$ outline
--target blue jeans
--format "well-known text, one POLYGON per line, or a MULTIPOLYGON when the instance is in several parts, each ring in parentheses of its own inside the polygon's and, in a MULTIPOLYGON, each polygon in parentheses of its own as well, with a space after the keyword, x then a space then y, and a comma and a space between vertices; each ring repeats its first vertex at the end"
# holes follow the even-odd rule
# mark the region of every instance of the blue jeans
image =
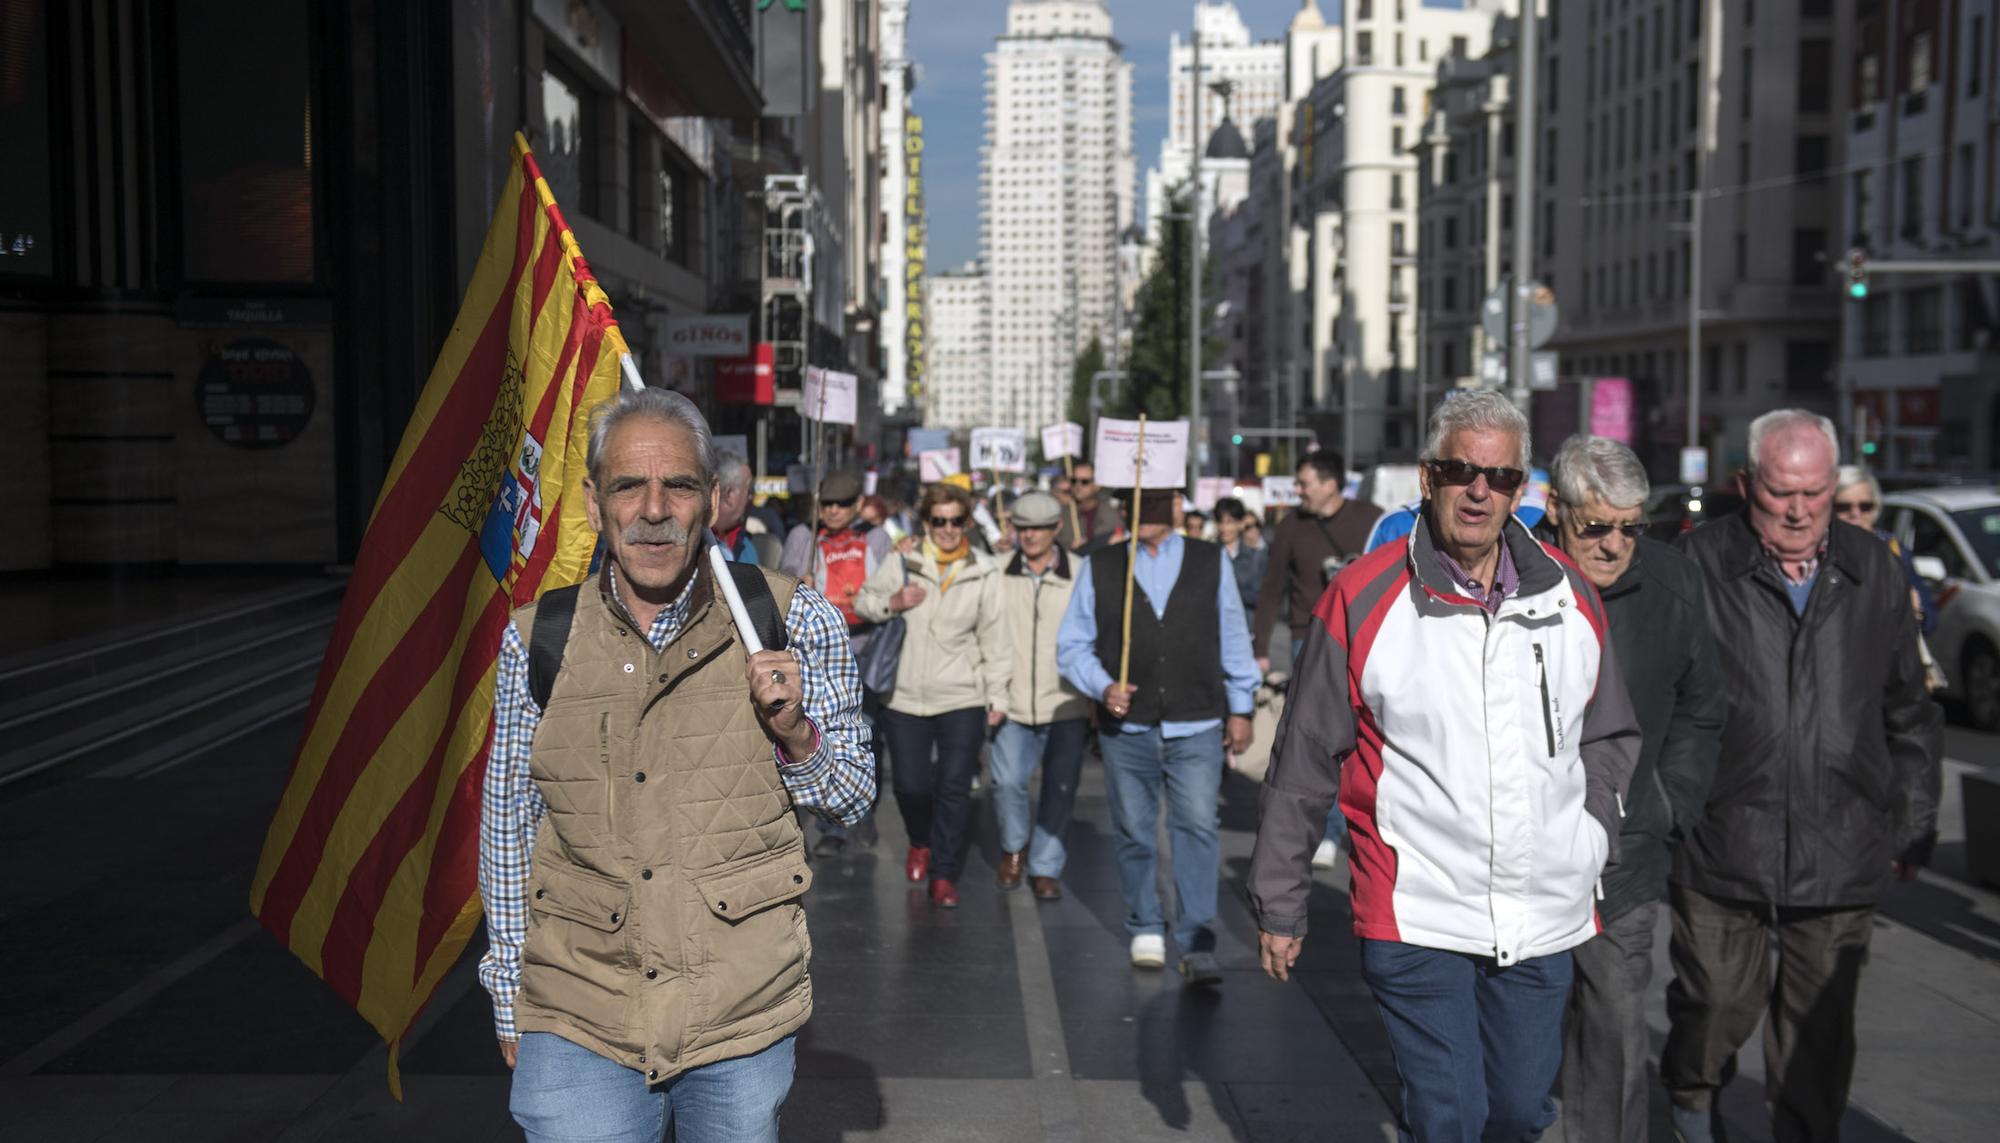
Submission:
POLYGON ((1555 1121, 1549 1098, 1562 1056, 1561 1026, 1572 981, 1572 959, 1567 951, 1498 968, 1493 959, 1387 941, 1362 940, 1362 968, 1388 1032, 1403 1090, 1400 1138, 1417 1143, 1532 1143, 1555 1121))
POLYGON ((1156 829, 1162 791, 1164 786, 1178 909, 1173 934, 1182 952, 1213 951, 1219 872, 1219 852, 1216 815, 1223 754, 1220 726, 1188 737, 1165 739, 1157 727, 1139 734, 1101 733, 1100 740, 1106 776, 1108 806, 1116 828, 1121 891, 1128 908, 1128 933, 1165 935, 1166 923, 1157 887, 1156 829))
MULTIPOLYGON (((1335 803, 1328 815, 1323 834, 1323 838, 1334 842, 1336 846, 1345 848, 1347 844, 1347 826, 1337 798, 1335 803)), ((1303 637, 1294 637, 1291 644, 1292 650, 1292 662, 1295 670, 1297 660, 1303 646, 1303 637)), ((1288 702, 1297 696, 1287 695, 1288 702)))
POLYGON ((884 708, 881 723, 889 745, 895 795, 911 845, 931 849, 930 876, 932 880, 957 880, 971 809, 971 782, 976 771, 985 725, 984 708, 972 707, 927 717, 911 715, 884 708))
POLYGON ((1028 849, 1027 874, 1036 877, 1060 878, 1066 858, 1063 838, 1072 815, 1088 728, 1086 719, 1078 718, 1031 726, 1009 720, 1001 726, 992 747, 993 799, 1003 852, 1013 853, 1028 849), (1043 770, 1039 802, 1031 818, 1028 783, 1038 761, 1043 770))
POLYGON ((510 1110, 531 1143, 660 1143, 671 1124, 678 1143, 778 1143, 780 1110, 790 1090, 794 1071, 795 1038, 790 1036, 756 1054, 697 1067, 659 1085, 649 1085, 644 1075, 551 1033, 528 1032, 522 1035, 512 1082, 510 1110))

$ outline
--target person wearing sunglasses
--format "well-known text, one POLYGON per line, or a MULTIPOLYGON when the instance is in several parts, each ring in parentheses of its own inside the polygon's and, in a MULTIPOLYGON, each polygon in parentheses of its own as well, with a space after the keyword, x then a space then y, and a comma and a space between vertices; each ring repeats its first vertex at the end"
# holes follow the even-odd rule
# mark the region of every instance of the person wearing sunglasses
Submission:
POLYGON ((1069 494, 1075 505, 1074 514, 1066 512, 1057 534, 1057 543, 1066 549, 1085 554, 1125 537, 1126 521, 1116 505, 1109 501, 1096 481, 1094 465, 1087 461, 1080 461, 1073 464, 1069 484, 1069 494), (1071 521, 1081 528, 1080 535, 1071 521))
POLYGON ((1285 981, 1302 948, 1313 887, 1310 860, 1336 800, 1351 830, 1351 906, 1363 974, 1377 1001, 1402 1083, 1401 1130, 1415 1140, 1535 1139, 1550 1124, 1549 1099, 1562 1053, 1562 1021, 1571 985, 1571 950, 1596 934, 1596 886, 1607 864, 1616 861, 1620 804, 1639 755, 1639 729, 1596 589, 1572 566, 1538 541, 1513 516, 1529 480, 1530 432, 1525 416, 1500 392, 1474 389, 1445 399, 1432 416, 1422 466, 1423 520, 1413 533, 1345 566, 1316 606, 1296 663, 1260 801, 1260 821, 1248 878, 1264 969, 1285 981))
POLYGON ((1606 438, 1579 433, 1562 443, 1551 465, 1552 482, 1547 531, 1600 593, 1641 733, 1639 760, 1626 794, 1618 839, 1619 862, 1606 871, 1598 910, 1602 932, 1572 949, 1574 980, 1564 1024, 1561 1109, 1566 1139, 1642 1143, 1648 1138, 1648 1059, 1651 1047, 1646 1015, 1655 943, 1673 848, 1681 844, 1704 808, 1714 776, 1728 689, 1709 627, 1701 571, 1686 557, 1644 534, 1650 486, 1644 466, 1630 447, 1606 438))
POLYGON ((1776 1139, 1839 1139, 1856 1057, 1855 1006, 1877 905, 1894 878, 1913 879, 1935 845, 1941 783, 1942 715, 1927 694, 1904 573, 1885 546, 1866 530, 1834 521, 1840 434, 1829 418, 1803 409, 1779 409, 1750 422, 1746 468, 1737 478, 1745 509, 1687 532, 1677 544, 1704 574, 1707 613, 1727 682, 1728 705, 1713 791, 1685 843, 1674 849, 1669 891, 1671 982, 1666 993, 1670 1030, 1659 1061, 1676 1132, 1689 1143, 1720 1139, 1715 1113, 1741 1047, 1762 1023, 1766 1097, 1776 1139))
MULTIPOLYGON (((886 532, 869 527, 860 518, 859 504, 863 489, 861 477, 853 471, 829 471, 822 480, 818 499, 819 525, 816 532, 803 523, 793 528, 786 538, 779 569, 812 584, 838 609, 847 624, 851 651, 858 661, 878 636, 878 625, 861 615, 854 603, 860 588, 888 556, 891 540, 886 532)), ((815 822, 814 857, 837 858, 853 835, 872 846, 877 834, 871 814, 854 829, 822 818, 815 822)), ((872 726, 879 785, 885 767, 879 722, 880 694, 864 688, 864 712, 872 726)))
POLYGON ((1916 572, 1912 558, 1894 536, 1877 526, 1882 510, 1883 494, 1879 483, 1874 476, 1859 466, 1843 465, 1838 469, 1833 511, 1837 520, 1868 530, 1887 543, 1903 568, 1906 579, 1910 586, 1913 612, 1917 615, 1920 633, 1927 637, 1935 633, 1937 616, 1930 584, 1916 572))
POLYGON ((954 483, 927 485, 917 505, 926 536, 916 553, 892 555, 866 582, 856 602, 863 617, 878 623, 900 614, 906 624, 894 684, 883 703, 882 723, 889 746, 893 789, 908 839, 905 873, 910 882, 928 882, 929 899, 936 908, 955 908, 961 903, 957 886, 970 833, 971 791, 985 730, 1000 724, 1006 705, 1011 650, 1000 597, 1001 565, 969 542, 974 506, 970 492, 954 483))

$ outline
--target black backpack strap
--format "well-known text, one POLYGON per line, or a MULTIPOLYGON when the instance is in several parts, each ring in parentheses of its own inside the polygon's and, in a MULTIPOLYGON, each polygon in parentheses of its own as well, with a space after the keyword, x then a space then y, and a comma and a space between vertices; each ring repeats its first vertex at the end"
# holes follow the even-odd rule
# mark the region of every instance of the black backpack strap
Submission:
POLYGON ((760 641, 766 650, 782 651, 787 649, 786 629, 768 582, 757 565, 731 562, 727 565, 760 641))
POLYGON ((545 711, 563 659, 581 585, 550 589, 542 595, 537 603, 529 647, 529 683, 531 695, 539 708, 545 711))

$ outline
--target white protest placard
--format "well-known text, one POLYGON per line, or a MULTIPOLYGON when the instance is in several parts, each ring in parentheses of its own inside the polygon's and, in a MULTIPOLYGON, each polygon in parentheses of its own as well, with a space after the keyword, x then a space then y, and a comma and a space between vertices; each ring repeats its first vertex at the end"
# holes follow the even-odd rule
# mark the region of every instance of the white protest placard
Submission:
POLYGON ((878 495, 880 473, 876 470, 871 468, 863 473, 863 495, 868 496, 878 495))
POLYGON ((1054 461, 1066 457, 1081 458, 1084 442, 1084 432, 1083 427, 1071 421, 1044 427, 1041 431, 1043 457, 1047 461, 1054 461))
POLYGON ((928 450, 919 454, 920 478, 925 484, 940 481, 949 476, 957 474, 962 470, 960 452, 957 446, 943 449, 928 450))
POLYGON ((976 470, 1022 473, 1027 471, 1027 450, 1025 429, 1011 427, 979 427, 972 430, 970 441, 970 467, 976 470))
POLYGON ((1181 489, 1186 482, 1189 423, 1185 421, 1146 422, 1143 457, 1139 456, 1140 422, 1105 418, 1099 420, 1094 451, 1096 481, 1100 486, 1118 488, 1181 489), (1136 466, 1143 459, 1144 472, 1140 473, 1136 466))
POLYGON ((1235 495, 1235 479, 1230 477, 1202 477, 1197 481, 1194 499, 1195 508, 1204 511, 1212 510, 1219 500, 1235 495))
POLYGON ((1266 476, 1263 481, 1263 499, 1266 507, 1296 507, 1301 503, 1295 476, 1266 476))
POLYGON ((804 371, 801 411, 804 416, 825 423, 855 425, 858 419, 858 381, 854 374, 808 366, 804 371))

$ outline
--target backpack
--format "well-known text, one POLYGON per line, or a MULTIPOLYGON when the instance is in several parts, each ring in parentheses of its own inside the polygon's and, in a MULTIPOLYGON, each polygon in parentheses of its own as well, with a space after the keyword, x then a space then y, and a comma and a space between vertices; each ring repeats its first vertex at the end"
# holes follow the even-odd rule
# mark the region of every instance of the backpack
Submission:
MULTIPOLYGON (((529 649, 529 688, 538 708, 545 710, 561 665, 582 584, 553 589, 543 594, 537 607, 529 649)), ((729 563, 729 569, 761 642, 769 650, 786 650, 786 630, 767 580, 756 565, 729 563)))

